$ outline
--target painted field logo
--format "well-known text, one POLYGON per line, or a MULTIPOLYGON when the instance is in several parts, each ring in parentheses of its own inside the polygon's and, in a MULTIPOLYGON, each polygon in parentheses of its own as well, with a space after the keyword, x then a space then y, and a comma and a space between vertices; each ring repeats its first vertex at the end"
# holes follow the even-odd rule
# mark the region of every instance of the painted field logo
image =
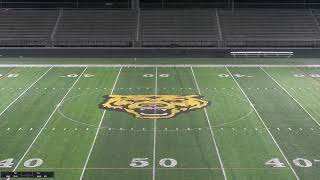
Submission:
POLYGON ((202 99, 202 96, 196 95, 188 95, 184 96, 176 95, 110 95, 108 96, 104 96, 105 100, 100 104, 100 108, 104 109, 115 110, 121 111, 129 113, 133 115, 137 118, 146 119, 162 119, 171 118, 175 116, 180 113, 198 109, 206 107, 208 105, 208 101, 202 99))

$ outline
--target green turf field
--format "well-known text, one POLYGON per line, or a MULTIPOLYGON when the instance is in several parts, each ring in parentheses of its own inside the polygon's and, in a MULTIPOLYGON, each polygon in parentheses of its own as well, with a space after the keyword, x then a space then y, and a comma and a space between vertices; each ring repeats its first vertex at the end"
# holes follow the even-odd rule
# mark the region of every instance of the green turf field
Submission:
POLYGON ((237 180, 320 180, 320 68, 312 67, 159 67, 31 67, 11 67, 0 67, 0 171, 54 171, 56 180, 237 180), (139 115, 125 112, 123 108, 130 108, 128 104, 121 105, 122 110, 103 109, 98 105, 104 101, 106 95, 129 97, 150 97, 133 103, 140 103, 139 115), (191 110, 189 108, 200 101, 208 101, 207 105, 191 110), (182 105, 182 98, 190 95, 200 95, 182 105), (170 111, 159 101, 164 101, 172 106, 177 112, 170 111), (162 100, 158 97, 172 97, 171 94, 181 98, 162 100), (163 118, 165 113, 173 114, 173 117, 163 118))

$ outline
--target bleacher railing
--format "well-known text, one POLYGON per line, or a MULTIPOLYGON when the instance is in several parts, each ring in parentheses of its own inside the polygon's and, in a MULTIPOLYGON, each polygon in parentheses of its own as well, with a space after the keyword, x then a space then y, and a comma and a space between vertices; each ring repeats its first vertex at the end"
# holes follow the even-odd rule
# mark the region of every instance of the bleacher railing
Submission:
POLYGON ((320 40, 300 41, 185 41, 187 40, 179 41, 148 41, 114 40, 84 40, 58 40, 52 41, 44 39, 38 39, 16 40, 0 40, 0 47, 133 47, 137 48, 142 47, 169 47, 167 48, 189 47, 202 48, 200 47, 209 48, 234 48, 257 47, 276 47, 301 47, 316 48, 320 48, 320 40))
POLYGON ((117 41, 99 40, 54 40, 56 41, 52 41, 51 44, 54 47, 132 47, 133 45, 133 41, 125 41, 121 40, 117 41))
POLYGON ((48 46, 49 41, 45 40, 29 39, 31 40, 0 40, 0 47, 43 47, 48 46))

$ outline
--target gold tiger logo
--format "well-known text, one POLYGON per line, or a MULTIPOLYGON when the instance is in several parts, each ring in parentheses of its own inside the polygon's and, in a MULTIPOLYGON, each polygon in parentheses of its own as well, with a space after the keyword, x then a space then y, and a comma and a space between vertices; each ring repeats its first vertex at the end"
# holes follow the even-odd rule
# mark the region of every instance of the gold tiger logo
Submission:
POLYGON ((176 95, 108 95, 103 97, 106 99, 100 104, 100 108, 104 109, 115 110, 121 111, 129 113, 133 115, 137 118, 146 119, 162 119, 171 118, 175 116, 180 113, 202 108, 208 106, 208 101, 204 100, 202 96, 196 95, 188 95, 184 96, 176 95))

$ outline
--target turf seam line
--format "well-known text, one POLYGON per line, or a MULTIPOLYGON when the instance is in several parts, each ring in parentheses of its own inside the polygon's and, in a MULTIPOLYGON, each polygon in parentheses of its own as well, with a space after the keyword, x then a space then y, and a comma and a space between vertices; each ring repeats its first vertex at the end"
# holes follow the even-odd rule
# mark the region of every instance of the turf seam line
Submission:
POLYGON ((279 145, 268 128, 265 123, 264 121, 255 107, 252 103, 248 96, 246 94, 243 90, 238 82, 233 75, 229 70, 227 66, 226 69, 234 81, 235 82, 242 93, 246 98, 248 101, 250 105, 254 110, 256 114, 262 123, 263 125, 266 129, 270 136, 273 141, 284 158, 286 162, 295 176, 297 180, 300 180, 299 176, 297 174, 293 168, 291 164, 287 158, 279 145))
POLYGON ((0 67, 135 67, 133 68, 140 67, 184 67, 188 68, 193 67, 205 67, 203 68, 210 67, 320 67, 320 65, 318 64, 312 64, 308 65, 304 64, 288 65, 289 64, 285 65, 263 64, 0 64, 0 67))
POLYGON ((305 110, 305 106, 304 108, 301 103, 290 94, 278 81, 273 77, 264 69, 260 67, 261 70, 271 79, 284 91, 286 92, 286 94, 290 96, 300 107, 319 127, 320 125, 320 124, 307 110, 306 108, 305 110))
MULTIPOLYGON (((227 177, 225 172, 224 165, 222 161, 222 159, 220 155, 220 154, 214 134, 212 128, 211 124, 207 111, 206 107, 203 108, 208 124, 212 139, 213 142, 217 153, 221 168, 223 175, 225 180, 227 180, 227 177)), ((192 65, 190 68, 192 73, 195 84, 196 84, 197 90, 199 93, 200 96, 201 94, 201 92, 196 78, 195 74, 193 70, 193 69, 192 65)))
MULTIPOLYGON (((92 142, 92 144, 88 153, 84 166, 82 170, 81 175, 79 179, 82 180, 85 171, 90 158, 92 152, 98 135, 101 128, 102 123, 106 113, 106 110, 104 110, 101 117, 100 122, 98 127, 94 138, 92 142)), ((112 88, 110 95, 114 94, 113 93, 118 80, 121 72, 122 71, 122 67, 120 68, 112 88)))
POLYGON ((31 88, 46 75, 53 67, 51 67, 43 74, 35 81, 26 89, 13 101, 0 113, 0 116, 2 116, 7 110, 8 109, 18 100, 31 88))
MULTIPOLYGON (((157 130, 156 132, 157 124, 157 119, 154 119, 153 137, 153 180, 155 180, 156 170, 155 164, 156 158, 156 134, 157 130)), ((158 76, 157 66, 155 69, 155 88, 154 92, 155 96, 157 96, 158 80, 157 76, 158 76)), ((156 102, 155 104, 155 108, 154 112, 156 115, 156 102)))
MULTIPOLYGON (((61 103, 71 91, 76 84, 83 75, 87 68, 88 67, 86 67, 79 76, 74 82, 67 92, 63 97, 56 107, 55 108, 47 120, 38 133, 24 154, 16 165, 13 171, 17 171, 16 170, 19 166, 27 154, 29 152, 33 145, 41 134, 57 110, 59 106, 61 103)), ((8 180, 11 178, 6 179, 8 180)))

